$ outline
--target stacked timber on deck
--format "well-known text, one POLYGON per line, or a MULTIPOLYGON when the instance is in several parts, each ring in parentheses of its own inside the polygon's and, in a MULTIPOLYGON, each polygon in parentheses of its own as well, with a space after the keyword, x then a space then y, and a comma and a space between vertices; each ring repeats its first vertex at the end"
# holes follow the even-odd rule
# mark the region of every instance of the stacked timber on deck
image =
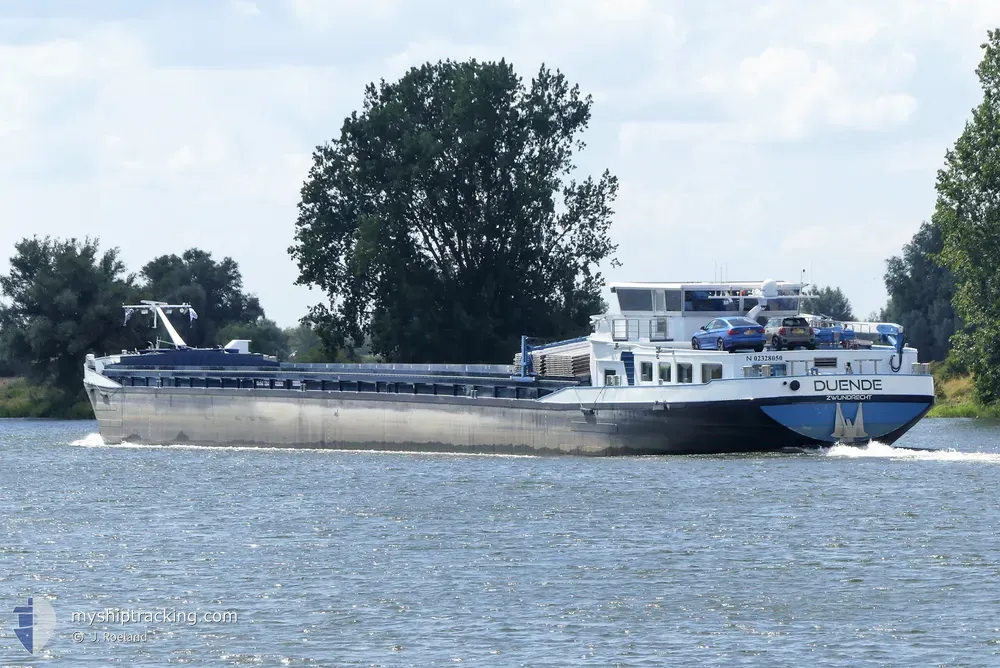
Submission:
MULTIPOLYGON (((591 351, 589 342, 575 340, 570 342, 551 344, 530 352, 533 373, 539 376, 563 378, 583 378, 590 375, 590 369, 591 351)), ((521 353, 516 353, 514 360, 515 367, 519 367, 521 363, 521 353)))

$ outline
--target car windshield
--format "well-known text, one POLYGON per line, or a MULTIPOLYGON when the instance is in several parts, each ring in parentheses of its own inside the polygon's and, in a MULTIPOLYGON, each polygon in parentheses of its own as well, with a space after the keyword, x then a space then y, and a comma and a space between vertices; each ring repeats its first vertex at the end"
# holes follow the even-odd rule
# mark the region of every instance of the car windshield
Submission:
POLYGON ((757 323, 756 323, 744 318, 734 318, 728 320, 731 326, 744 327, 748 326, 753 327, 758 327, 757 323))
POLYGON ((799 318, 792 317, 783 319, 783 326, 788 327, 792 327, 807 326, 807 321, 803 318, 799 318))

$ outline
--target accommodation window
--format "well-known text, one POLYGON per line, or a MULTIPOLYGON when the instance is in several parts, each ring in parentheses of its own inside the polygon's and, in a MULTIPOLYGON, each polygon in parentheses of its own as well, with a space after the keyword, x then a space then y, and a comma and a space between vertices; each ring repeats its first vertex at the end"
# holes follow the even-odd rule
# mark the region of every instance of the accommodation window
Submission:
POLYGON ((716 379, 722 379, 722 364, 702 364, 702 382, 706 383, 716 379))
POLYGON ((650 329, 650 338, 653 340, 667 340, 667 334, 668 324, 666 318, 657 318, 650 321, 651 324, 650 329))
POLYGON ((659 379, 661 383, 671 383, 671 375, 672 367, 671 363, 667 362, 668 363, 661 362, 659 365, 659 379))
POLYGON ((693 368, 691 363, 677 363, 677 369, 678 383, 693 383, 693 368))
POLYGON ((652 362, 641 362, 641 382, 652 382, 653 378, 653 366, 652 362))

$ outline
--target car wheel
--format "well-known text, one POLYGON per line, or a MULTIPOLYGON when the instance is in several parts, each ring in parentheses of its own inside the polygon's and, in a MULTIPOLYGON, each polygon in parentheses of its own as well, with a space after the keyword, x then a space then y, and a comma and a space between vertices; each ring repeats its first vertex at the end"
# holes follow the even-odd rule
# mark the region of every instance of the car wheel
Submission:
POLYGON ((806 346, 808 350, 814 350, 816 349, 816 345, 814 344, 809 344, 806 346))
POLYGON ((759 353, 763 352, 764 348, 763 344, 758 346, 754 346, 754 348, 753 348, 755 352, 759 353))
POLYGON ((721 351, 725 351, 726 349, 725 343, 723 339, 721 337, 716 341, 716 346, 717 350, 721 351))
POLYGON ((776 334, 772 339, 772 348, 775 350, 781 350, 781 345, 780 340, 776 334))
POLYGON ((691 343, 692 349, 696 350, 700 349, 700 345, 696 337, 692 337, 691 343))

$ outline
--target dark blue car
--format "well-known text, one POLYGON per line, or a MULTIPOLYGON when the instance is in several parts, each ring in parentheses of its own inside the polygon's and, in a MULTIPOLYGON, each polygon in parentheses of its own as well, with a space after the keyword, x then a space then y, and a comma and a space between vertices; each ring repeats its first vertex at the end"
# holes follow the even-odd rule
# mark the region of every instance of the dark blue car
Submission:
POLYGON ((758 352, 763 351, 766 339, 764 328, 757 323, 743 317, 727 317, 714 319, 700 329, 693 337, 691 343, 693 349, 714 349, 732 352, 738 349, 752 349, 758 352))

